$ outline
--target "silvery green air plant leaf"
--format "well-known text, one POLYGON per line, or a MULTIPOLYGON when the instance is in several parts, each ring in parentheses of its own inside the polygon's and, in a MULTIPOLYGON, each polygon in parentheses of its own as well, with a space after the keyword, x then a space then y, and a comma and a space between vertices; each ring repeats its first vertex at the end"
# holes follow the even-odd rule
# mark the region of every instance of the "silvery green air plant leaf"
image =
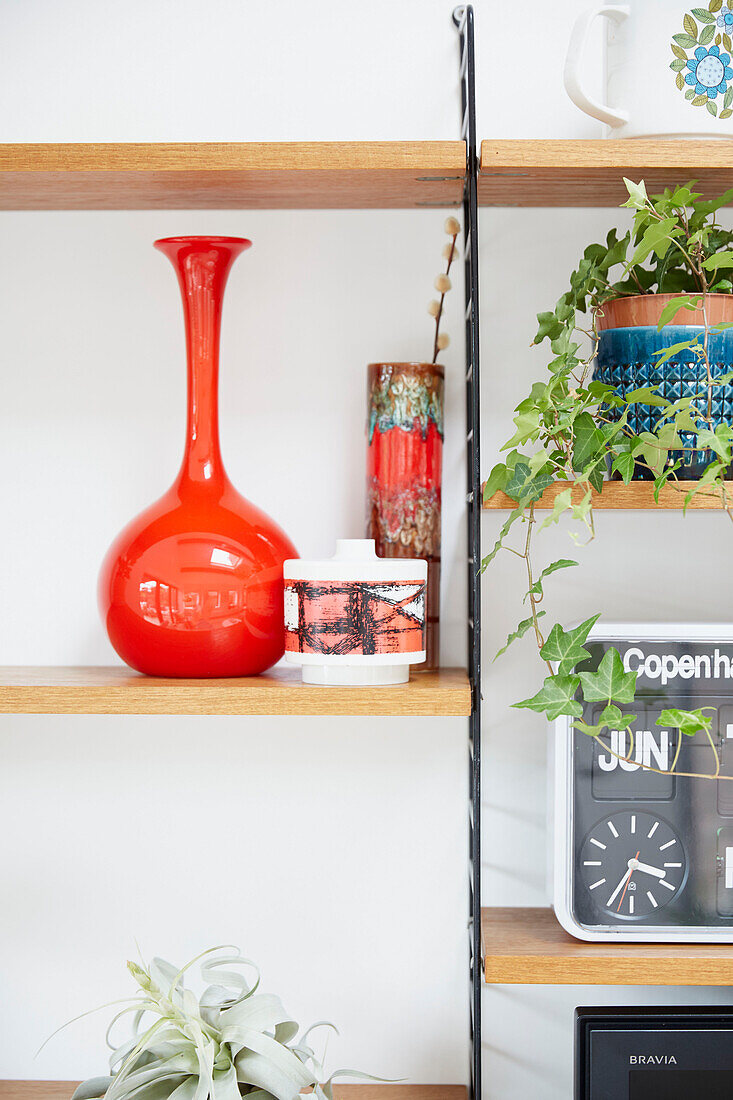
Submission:
POLYGON ((243 957, 237 948, 217 947, 205 952, 180 969, 157 957, 147 968, 130 962, 127 967, 140 989, 112 1019, 106 1035, 110 1050, 110 1076, 93 1078, 80 1085, 71 1100, 94 1100, 105 1095, 106 1100, 239 1100, 246 1095, 251 1100, 296 1100, 303 1089, 311 1088, 317 1100, 332 1100, 332 1081, 341 1077, 383 1080, 343 1069, 327 1077, 308 1039, 314 1029, 332 1024, 315 1024, 296 1039, 300 1026, 291 1019, 277 996, 259 993, 259 973, 254 963, 243 957), (198 962, 204 988, 199 998, 184 985, 184 976, 198 962), (120 1044, 110 1037, 124 1017, 132 1024, 132 1034, 120 1044))

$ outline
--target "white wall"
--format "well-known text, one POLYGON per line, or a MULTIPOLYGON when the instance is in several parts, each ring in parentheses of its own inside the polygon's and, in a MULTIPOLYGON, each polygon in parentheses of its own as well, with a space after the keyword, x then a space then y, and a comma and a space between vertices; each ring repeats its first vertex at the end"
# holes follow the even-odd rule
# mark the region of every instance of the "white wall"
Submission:
MULTIPOLYGON (((334 1019, 344 1038, 331 1044, 331 1062, 413 1080, 462 1081, 466 1066, 466 721, 454 720, 5 718, 0 721, 0 827, 5 838, 1 950, 0 1077, 76 1078, 102 1069, 103 1020, 94 1018, 60 1036, 34 1062, 32 1053, 61 1021, 126 992, 124 962, 136 948, 181 960, 214 943, 235 942, 263 966, 265 980, 303 1020, 334 1019)), ((432 337, 425 307, 443 243, 443 214, 193 213, 1 215, 0 297, 4 305, 3 427, 0 442, 5 524, 0 572, 4 613, 0 663, 110 663, 115 660, 95 608, 95 576, 107 545, 126 521, 167 487, 177 470, 184 435, 185 366, 179 293, 173 269, 150 244, 160 234, 208 231, 250 235, 255 245, 233 268, 223 317, 221 410, 223 450, 233 481, 283 524, 304 556, 330 554, 337 535, 361 535, 364 509, 365 364, 372 359, 424 356, 432 337)), ((464 660, 463 475, 461 342, 458 338, 448 365, 449 442, 446 459, 444 655, 455 664, 464 660)), ((450 299, 449 329, 460 336, 461 299, 450 299)))
MULTIPOLYGON (((263 964, 266 982, 305 1020, 331 1016, 343 1029, 330 1061, 424 1081, 464 1081, 467 1055, 465 952, 465 725, 464 721, 4 718, 0 723, 3 904, 0 910, 0 1077, 76 1077, 102 1069, 102 1020, 93 1018, 63 1033, 34 1061, 31 1054, 50 1030, 75 1013, 126 991, 123 963, 135 946, 180 958, 211 942, 232 939, 263 964)), ((228 291, 222 351, 222 433, 225 457, 236 484, 283 523, 303 554, 325 553, 337 534, 359 534, 362 516, 364 367, 371 358, 421 356, 429 338, 425 306, 440 249, 443 213, 179 213, 1 214, 0 291, 4 356, 0 444, 5 522, 0 561, 3 615, 0 663, 113 662, 94 607, 94 577, 109 538, 173 478, 183 436, 183 342, 174 274, 149 243, 162 234, 211 231, 250 235, 256 246, 235 266, 228 291)), ((0 141, 455 138, 458 112, 457 50, 448 1, 388 0, 334 4, 312 0, 127 0, 5 0, 0 6, 0 141)), ((539 676, 529 642, 492 667, 490 658, 518 616, 521 578, 508 557, 485 578, 485 903, 544 904, 545 739, 541 720, 508 708, 539 676)), ((583 244, 603 232, 614 212, 500 211, 482 213, 484 467, 508 433, 511 409, 544 367, 541 352, 528 350, 536 311, 554 302, 583 244)), ((727 529, 715 516, 598 515, 599 540, 583 554, 583 571, 555 577, 547 612, 570 620, 600 609, 613 616, 720 618, 726 614, 727 529)), ((597 137, 599 128, 567 102, 560 82, 565 45, 580 0, 531 7, 476 0, 480 135, 597 137)), ((727 998, 720 992, 506 987, 485 991, 486 1097, 567 1098, 571 1085, 571 1018, 574 1004, 727 998)), ((444 659, 463 661, 461 306, 458 292, 451 300, 444 528, 444 659)), ((566 535, 553 531, 546 552, 567 551, 566 535)), ((486 516, 485 542, 492 540, 501 517, 486 516)))

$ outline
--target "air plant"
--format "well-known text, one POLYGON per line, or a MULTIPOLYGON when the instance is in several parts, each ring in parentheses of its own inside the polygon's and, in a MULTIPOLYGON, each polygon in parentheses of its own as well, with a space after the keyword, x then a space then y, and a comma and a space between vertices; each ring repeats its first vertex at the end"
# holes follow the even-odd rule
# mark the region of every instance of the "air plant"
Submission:
POLYGON ((339 1070, 327 1078, 308 1038, 317 1027, 336 1028, 324 1021, 313 1025, 296 1041, 300 1025, 291 1019, 276 995, 258 993, 259 973, 255 965, 234 947, 216 947, 202 953, 180 969, 157 957, 147 968, 130 961, 126 966, 140 989, 132 998, 112 1003, 126 1005, 114 1015, 107 1031, 110 1075, 87 1080, 77 1088, 72 1100, 210 1100, 297 1100, 302 1090, 311 1088, 316 1100, 332 1100, 332 1082, 339 1077, 378 1079, 355 1071, 339 1070), (199 998, 184 986, 184 974, 201 959, 200 974, 205 987, 199 998), (110 1036, 122 1017, 132 1016, 132 1035, 119 1045, 110 1036), (255 973, 251 986, 239 969, 255 973))
POLYGON ((428 312, 435 320, 435 328, 432 363, 436 363, 438 353, 448 347, 450 341, 448 335, 440 332, 440 327, 443 311, 445 295, 450 290, 452 285, 449 275, 452 264, 458 253, 457 238, 460 231, 460 225, 457 219, 451 216, 447 218, 444 224, 444 230, 451 239, 444 247, 442 255, 446 262, 445 271, 437 276, 434 281, 434 287, 440 294, 440 298, 429 301, 428 312))

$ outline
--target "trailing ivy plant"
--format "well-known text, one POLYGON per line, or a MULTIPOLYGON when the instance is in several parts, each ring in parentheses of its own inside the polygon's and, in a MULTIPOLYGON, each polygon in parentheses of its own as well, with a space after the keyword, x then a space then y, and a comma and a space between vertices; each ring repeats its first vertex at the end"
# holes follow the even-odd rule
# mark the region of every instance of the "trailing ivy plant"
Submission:
MULTIPOLYGON (((589 245, 554 310, 539 314, 535 344, 549 343, 548 379, 536 382, 514 413, 515 432, 503 447, 504 461, 494 466, 484 490, 485 499, 502 490, 515 504, 482 568, 486 568, 502 550, 520 557, 526 569, 526 614, 497 655, 527 633, 533 634, 547 674, 538 693, 513 705, 544 714, 550 721, 566 714, 576 728, 600 742, 606 752, 613 752, 602 736, 614 729, 629 732, 629 759, 633 754, 633 716, 621 710, 634 702, 637 673, 626 671, 619 650, 610 648, 594 670, 585 644, 598 615, 567 631, 559 622, 547 627, 542 606, 546 581, 553 573, 579 565, 572 559, 558 559, 538 570, 534 557, 534 536, 567 516, 581 525, 588 540, 594 538, 593 489, 602 494, 607 470, 628 485, 638 465, 653 478, 655 501, 664 485, 684 494, 683 511, 697 492, 715 496, 733 521, 733 504, 726 490, 725 475, 733 459, 733 429, 726 424, 714 425, 712 414, 714 388, 731 380, 733 373, 714 377, 708 354, 709 336, 731 326, 708 323, 708 294, 733 292, 733 234, 717 223, 717 211, 733 200, 733 188, 714 200, 704 200, 691 183, 649 197, 644 184, 625 180, 629 198, 623 205, 634 211, 632 228, 621 238, 613 228, 603 243, 589 245), (703 364, 706 383, 698 394, 670 402, 653 386, 643 386, 621 397, 612 387, 591 378, 598 345, 598 321, 605 303, 618 297, 653 293, 675 295, 659 317, 660 332, 682 310, 700 310, 704 321, 699 334, 659 351, 658 363, 687 350, 703 364), (708 451, 712 458, 699 482, 685 483, 676 476, 682 462, 672 454, 691 449, 708 451), (634 405, 655 406, 660 413, 654 430, 634 434, 629 425, 629 414, 634 405), (551 512, 539 522, 534 507, 546 489, 561 481, 551 512), (592 726, 583 720, 584 703, 604 704, 597 723, 592 726)), ((692 710, 664 709, 656 723, 691 736, 703 730, 714 756, 713 778, 720 775, 720 761, 711 733, 711 707, 692 710)), ((683 736, 678 736, 677 754, 670 770, 675 770, 683 736)))

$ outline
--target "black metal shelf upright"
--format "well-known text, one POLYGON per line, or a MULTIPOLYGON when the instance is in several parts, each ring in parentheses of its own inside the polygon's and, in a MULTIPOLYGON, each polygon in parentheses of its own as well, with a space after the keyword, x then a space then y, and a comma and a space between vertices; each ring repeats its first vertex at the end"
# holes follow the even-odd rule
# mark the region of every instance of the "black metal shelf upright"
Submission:
POLYGON ((481 909, 481 839, 480 835, 481 761, 481 602, 480 581, 481 559, 480 401, 479 340, 478 165, 476 130, 474 21, 473 6, 467 5, 454 9, 453 20, 459 32, 462 117, 461 135, 466 144, 467 158, 463 205, 464 224, 466 393, 467 470, 468 640, 468 667, 471 690, 471 715, 469 721, 469 780, 470 788, 469 833, 469 920, 471 1004, 471 1100, 480 1100, 482 1075, 481 1026, 481 1003, 482 981, 480 925, 481 909))

